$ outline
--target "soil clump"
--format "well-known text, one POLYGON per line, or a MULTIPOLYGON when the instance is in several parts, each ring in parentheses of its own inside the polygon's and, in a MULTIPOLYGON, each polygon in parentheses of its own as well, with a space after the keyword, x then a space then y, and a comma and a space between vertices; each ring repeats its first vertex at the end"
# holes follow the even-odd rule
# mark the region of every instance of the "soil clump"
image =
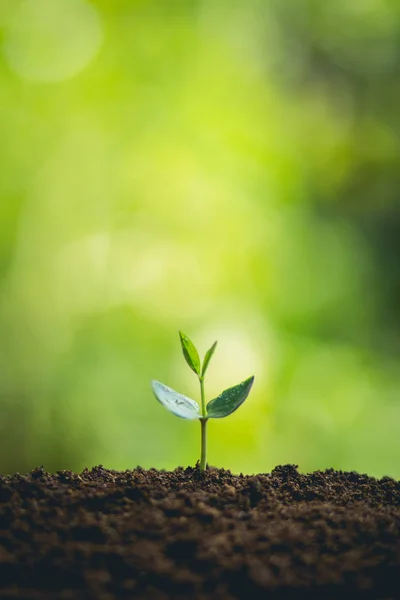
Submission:
POLYGON ((139 468, 123 472, 96 467, 78 474, 68 471, 49 474, 39 467, 26 475, 0 476, 0 598, 99 600, 130 599, 162 600, 191 598, 201 600, 255 600, 259 598, 370 598, 388 600, 400 599, 400 483, 388 477, 377 479, 355 473, 330 470, 303 475, 295 465, 276 467, 271 473, 252 476, 234 475, 229 471, 212 468, 201 474, 197 468, 179 468, 171 472, 139 468))

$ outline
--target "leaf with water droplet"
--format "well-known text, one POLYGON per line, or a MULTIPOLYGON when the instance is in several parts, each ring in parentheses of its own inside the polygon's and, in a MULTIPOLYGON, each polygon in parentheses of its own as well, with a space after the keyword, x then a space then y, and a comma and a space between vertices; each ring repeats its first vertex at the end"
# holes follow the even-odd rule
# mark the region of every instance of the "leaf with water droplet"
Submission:
POLYGON ((185 419, 192 420, 201 418, 199 406, 197 402, 181 394, 157 380, 152 380, 152 388, 156 398, 165 408, 177 416, 185 419))
POLYGON ((190 368, 198 375, 200 375, 200 360, 199 355, 196 348, 189 338, 185 334, 180 331, 179 334, 183 353, 186 361, 190 368))
POLYGON ((207 405, 207 417, 212 418, 222 418, 231 414, 245 401, 249 394, 254 381, 254 375, 241 383, 235 386, 225 390, 216 398, 210 401, 207 405))
POLYGON ((217 345, 217 341, 214 342, 214 343, 206 353, 205 356, 202 367, 202 368, 201 374, 203 378, 208 367, 210 361, 213 355, 217 345))

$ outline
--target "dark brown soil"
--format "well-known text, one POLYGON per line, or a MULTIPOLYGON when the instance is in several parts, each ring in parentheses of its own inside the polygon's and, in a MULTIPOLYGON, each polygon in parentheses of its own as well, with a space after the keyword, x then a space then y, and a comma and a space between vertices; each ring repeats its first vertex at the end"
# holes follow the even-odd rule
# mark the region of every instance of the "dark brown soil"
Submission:
POLYGON ((173 472, 138 469, 124 472, 112 471, 99 467, 76 474, 66 470, 53 475, 39 468, 24 476, 0 477, 0 598, 45 598, 110 600, 116 598, 163 599, 176 598, 217 599, 298 598, 365 598, 400 599, 400 483, 388 478, 377 480, 364 475, 329 470, 305 475, 299 474, 295 466, 287 465, 258 476, 234 476, 229 471, 210 469, 203 475, 195 468, 177 469, 173 472))

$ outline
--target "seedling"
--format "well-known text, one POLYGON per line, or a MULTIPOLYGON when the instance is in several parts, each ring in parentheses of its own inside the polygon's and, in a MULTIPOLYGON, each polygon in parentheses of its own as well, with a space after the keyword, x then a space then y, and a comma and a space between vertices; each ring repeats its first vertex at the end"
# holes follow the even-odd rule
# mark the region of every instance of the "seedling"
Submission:
POLYGON ((207 422, 209 418, 223 418, 233 413, 245 401, 249 394, 254 381, 253 375, 241 383, 225 390, 217 397, 206 404, 205 397, 204 382, 207 369, 217 346, 217 341, 212 345, 206 353, 202 365, 197 349, 188 337, 179 331, 180 340, 183 354, 187 363, 197 376, 200 386, 201 406, 194 400, 177 392, 169 387, 156 380, 152 380, 152 388, 157 400, 168 410, 178 417, 190 420, 199 419, 201 427, 201 447, 200 470, 206 470, 207 451, 207 422))

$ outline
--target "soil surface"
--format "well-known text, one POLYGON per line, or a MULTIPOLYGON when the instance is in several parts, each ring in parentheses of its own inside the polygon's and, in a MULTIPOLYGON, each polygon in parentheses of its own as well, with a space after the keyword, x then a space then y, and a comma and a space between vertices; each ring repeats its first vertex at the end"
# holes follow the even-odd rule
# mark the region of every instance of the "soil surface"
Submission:
POLYGON ((50 474, 39 468, 24 476, 0 477, 0 598, 38 598, 114 600, 128 598, 165 600, 179 598, 209 599, 306 598, 359 598, 400 599, 400 483, 388 478, 377 480, 364 475, 330 470, 303 475, 292 464, 273 469, 272 473, 253 476, 234 475, 224 470, 210 469, 202 475, 197 468, 177 469, 172 472, 142 469, 120 472, 97 467, 78 474, 68 471, 50 474))

